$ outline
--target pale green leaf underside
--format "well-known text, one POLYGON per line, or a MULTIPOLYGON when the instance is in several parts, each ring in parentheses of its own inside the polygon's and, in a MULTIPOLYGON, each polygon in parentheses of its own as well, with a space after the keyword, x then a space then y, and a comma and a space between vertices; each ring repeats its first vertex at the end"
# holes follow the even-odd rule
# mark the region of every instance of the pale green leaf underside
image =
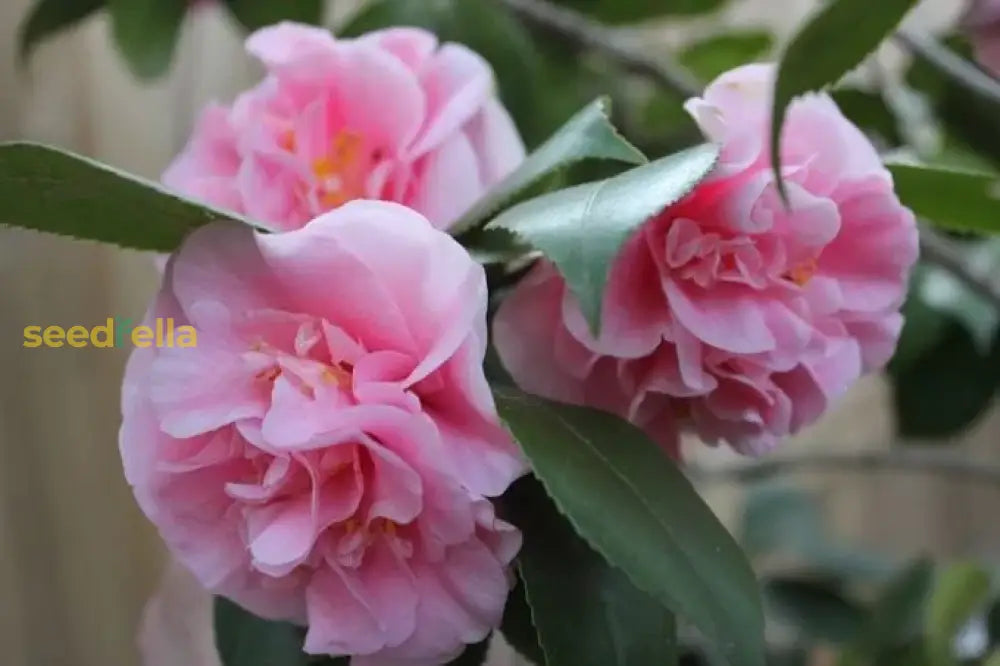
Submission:
POLYGON ((599 331, 602 300, 613 260, 627 239, 640 225, 689 193, 713 168, 718 157, 718 148, 710 144, 703 144, 623 173, 607 180, 577 186, 547 194, 512 207, 488 224, 487 228, 504 228, 514 233, 542 253, 557 266, 578 301, 582 311, 594 331, 599 331))
POLYGON ((603 159, 632 164, 641 164, 647 161, 644 155, 621 136, 611 123, 608 116, 610 103, 607 99, 601 98, 582 109, 536 150, 513 172, 494 188, 454 225, 452 233, 456 234, 481 224, 504 207, 516 201, 520 194, 546 177, 574 163, 590 159, 603 159))

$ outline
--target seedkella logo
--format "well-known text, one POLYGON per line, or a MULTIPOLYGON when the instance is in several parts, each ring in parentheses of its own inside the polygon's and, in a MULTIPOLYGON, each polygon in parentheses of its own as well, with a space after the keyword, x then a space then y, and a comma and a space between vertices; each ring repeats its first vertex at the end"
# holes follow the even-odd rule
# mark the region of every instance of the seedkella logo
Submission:
POLYGON ((24 327, 24 337, 23 348, 57 348, 65 346, 80 348, 91 346, 98 348, 114 348, 129 345, 140 348, 157 347, 169 347, 192 348, 197 346, 197 331, 193 326, 187 325, 176 326, 172 318, 157 318, 149 325, 134 326, 130 318, 109 317, 104 324, 91 327, 77 325, 66 328, 55 325, 46 326, 32 325, 24 327))

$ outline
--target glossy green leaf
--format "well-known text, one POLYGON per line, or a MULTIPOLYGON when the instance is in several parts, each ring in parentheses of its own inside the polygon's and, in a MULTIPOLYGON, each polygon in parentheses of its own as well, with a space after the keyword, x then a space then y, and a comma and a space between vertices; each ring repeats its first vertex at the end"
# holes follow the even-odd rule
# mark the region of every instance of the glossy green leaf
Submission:
POLYGON ((729 31, 700 41, 686 47, 678 56, 679 62, 702 80, 710 80, 729 70, 744 64, 755 62, 768 54, 773 46, 773 37, 769 31, 757 29, 729 31))
POLYGON ((225 4, 240 24, 250 31, 285 20, 311 24, 321 24, 323 17, 325 0, 224 0, 225 4))
POLYGON ((957 633, 974 613, 984 608, 990 596, 991 576, 982 567, 969 563, 961 563, 947 567, 939 574, 928 603, 926 617, 926 636, 927 650, 932 662, 936 666, 948 666, 956 663, 953 651, 953 642, 957 633))
POLYGON ((791 41, 781 58, 775 86, 771 134, 771 150, 774 173, 784 198, 784 187, 781 178, 780 144, 781 130, 788 106, 794 98, 808 92, 821 90, 836 83, 847 73, 862 62, 891 32, 918 0, 830 0, 813 16, 791 41))
POLYGON ((19 58, 26 60, 36 45, 57 33, 72 26, 102 8, 107 0, 38 0, 30 9, 19 30, 19 58))
MULTIPOLYGON (((617 417, 591 409, 562 405, 504 388, 495 390, 498 410, 551 498, 581 536, 611 564, 622 569, 634 585, 697 627, 720 659, 731 666, 763 666, 763 618, 759 589, 753 573, 742 552, 673 461, 638 428, 617 417)), ((529 585, 529 602, 534 603, 529 585)))
POLYGON ((524 583, 533 618, 548 666, 672 666, 678 661, 674 616, 657 601, 634 586, 623 572, 613 567, 582 540, 556 508, 535 478, 525 478, 516 483, 504 497, 505 514, 524 533, 524 544, 518 558, 519 571, 524 583))
POLYGON ((169 68, 188 6, 186 2, 158 0, 108 0, 115 43, 133 74, 140 78, 155 78, 165 73, 169 68))
POLYGON ((517 583, 508 596, 501 625, 501 632, 506 640, 520 656, 537 666, 546 666, 545 656, 540 645, 530 606, 528 604, 524 582, 519 573, 517 583))
POLYGON ((840 644, 855 640, 861 631, 865 616, 861 607, 845 597, 839 589, 829 583, 820 581, 783 578, 771 580, 764 584, 763 593, 766 607, 771 615, 797 631, 802 637, 812 642, 840 644))
POLYGON ((580 305, 582 311, 594 332, 599 330, 602 300, 612 262, 627 239, 640 225, 686 195, 711 171, 718 157, 718 148, 710 144, 703 144, 631 170, 606 180, 568 188, 521 203, 507 210, 488 224, 486 228, 504 228, 516 234, 541 252, 557 266, 580 305))
POLYGON ((518 197, 545 178, 574 163, 591 159, 611 160, 631 164, 641 164, 647 161, 644 155, 619 134, 609 120, 610 100, 603 98, 594 101, 569 120, 558 131, 536 150, 512 173, 494 188, 454 225, 451 233, 457 233, 477 226, 491 217, 503 208, 517 201, 518 197))
POLYGON ((665 17, 705 14, 716 11, 726 4, 727 0, 559 0, 559 3, 585 13, 602 22, 612 24, 624 24, 665 17))
POLYGON ((937 226, 953 230, 1000 234, 1000 175, 959 171, 939 167, 896 164, 891 164, 887 166, 892 173, 897 194, 904 205, 908 206, 918 217, 937 226))
POLYGON ((231 214, 190 201, 167 191, 157 184, 89 159, 53 148, 31 143, 0 143, 0 225, 18 227, 145 250, 168 252, 177 248, 187 233, 213 220, 240 218, 231 214))

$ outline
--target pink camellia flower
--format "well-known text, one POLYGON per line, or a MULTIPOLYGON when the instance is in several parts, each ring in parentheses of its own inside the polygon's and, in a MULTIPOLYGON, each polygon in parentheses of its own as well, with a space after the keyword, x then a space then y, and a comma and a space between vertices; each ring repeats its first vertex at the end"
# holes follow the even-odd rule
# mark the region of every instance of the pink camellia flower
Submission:
POLYGON ((892 181, 872 146, 825 95, 808 96, 792 105, 784 131, 783 154, 790 211, 782 205, 771 170, 768 136, 773 68, 757 64, 729 71, 709 86, 703 98, 690 100, 686 106, 707 136, 722 147, 720 162, 710 176, 692 194, 646 222, 624 247, 614 265, 604 300, 600 339, 592 338, 574 299, 551 263, 539 264, 503 303, 495 319, 495 342, 502 361, 522 388, 554 399, 600 407, 628 417, 676 455, 677 432, 688 428, 708 442, 725 441, 742 453, 759 454, 814 420, 863 373, 881 367, 893 353, 902 322, 899 310, 918 247, 914 217, 894 195, 892 181))
POLYGON ((507 112, 495 96, 492 69, 482 57, 458 43, 439 45, 434 34, 415 28, 394 28, 347 40, 337 40, 325 29, 284 22, 255 32, 247 41, 248 51, 262 61, 269 73, 262 83, 238 97, 232 107, 210 106, 203 113, 189 145, 164 174, 163 183, 183 193, 285 229, 296 229, 321 213, 358 198, 395 201, 419 211, 440 229, 449 226, 492 186, 523 161, 524 146, 507 112))
POLYGON ((229 597, 258 615, 308 624, 307 652, 355 655, 354 666, 440 664, 487 635, 499 621, 508 590, 508 565, 520 545, 520 533, 496 518, 487 496, 499 495, 526 467, 498 420, 482 368, 486 339, 486 286, 484 272, 452 238, 409 209, 387 202, 357 201, 284 234, 263 234, 236 223, 215 223, 193 233, 167 264, 162 287, 146 320, 167 319, 196 327, 196 348, 136 348, 125 372, 120 446, 127 477, 144 512, 155 523, 174 554, 210 590, 229 597))
POLYGON ((964 26, 972 41, 977 59, 980 64, 995 75, 1000 77, 1000 0, 973 0, 964 20, 964 26))

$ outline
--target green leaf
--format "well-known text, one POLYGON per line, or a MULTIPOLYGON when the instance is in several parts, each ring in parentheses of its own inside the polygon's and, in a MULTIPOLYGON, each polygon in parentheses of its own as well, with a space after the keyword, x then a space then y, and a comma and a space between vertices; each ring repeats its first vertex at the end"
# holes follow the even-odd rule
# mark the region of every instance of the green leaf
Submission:
POLYGON ((600 21, 611 24, 624 24, 671 16, 697 15, 716 11, 726 4, 727 0, 560 0, 559 3, 589 14, 600 21))
POLYGON ((114 41, 135 76, 145 79, 158 77, 168 70, 180 34, 180 30, 188 5, 178 0, 108 0, 112 21, 114 41))
POLYGON ((524 582, 519 573, 517 583, 509 595, 505 607, 500 630, 504 638, 521 656, 537 666, 546 666, 544 653, 539 643, 538 635, 533 621, 531 608, 528 604, 524 582))
POLYGON ((718 157, 718 148, 710 144, 703 144, 601 181, 573 187, 541 196, 512 207, 488 224, 486 228, 504 228, 516 234, 541 252, 557 266, 577 300, 585 317, 595 332, 599 330, 603 295, 612 263, 625 241, 642 224, 689 193, 713 168, 718 157))
POLYGON ((1000 650, 993 652, 986 660, 983 666, 1000 666, 1000 650))
POLYGON ((773 37, 769 31, 758 29, 747 29, 734 31, 711 37, 688 46, 681 52, 678 58, 681 64, 703 80, 710 80, 729 70, 741 65, 759 60, 770 52, 773 46, 773 37))
POLYGON ((862 654, 875 655, 905 644, 917 635, 924 612, 924 605, 932 586, 934 569, 932 563, 924 559, 919 559, 900 571, 884 588, 870 609, 856 649, 862 654))
POLYGON ((177 248, 187 233, 209 222, 222 219, 241 220, 238 216, 193 202, 167 191, 155 183, 127 174, 95 161, 50 147, 28 143, 0 143, 0 225, 19 227, 83 239, 94 240, 144 250, 168 252, 177 248))
POLYGON ((513 202, 517 201, 518 196, 547 177, 574 163, 590 159, 612 160, 632 164, 641 164, 647 161, 644 155, 620 135, 609 120, 610 100, 603 98, 594 101, 566 122, 558 131, 536 150, 513 172, 494 188, 454 225, 452 233, 458 234, 467 229, 474 228, 513 202))
POLYGON ((821 90, 833 84, 864 60, 897 25, 918 0, 829 0, 795 36, 784 52, 779 66, 775 87, 771 134, 771 155, 776 180, 783 198, 785 194, 781 173, 780 146, 781 130, 787 109, 793 98, 808 92, 821 90))
POLYGON ((823 581, 788 579, 774 579, 765 583, 763 591, 766 607, 772 615, 784 623, 795 628, 807 641, 840 644, 855 640, 859 634, 865 617, 862 609, 855 603, 845 598, 835 586, 823 581))
POLYGON ((948 666, 956 663, 953 646, 955 636, 976 611, 983 609, 990 595, 991 576, 982 567, 971 563, 962 563, 950 566, 941 572, 936 582, 928 604, 926 618, 926 635, 927 649, 933 663, 937 666, 948 666))
MULTIPOLYGON (((498 410, 547 491, 578 533, 611 564, 622 569, 634 585, 695 625, 729 666, 763 666, 763 616, 758 585, 742 552, 673 461, 637 427, 609 414, 590 409, 557 404, 509 389, 495 389, 498 410)), ((529 602, 533 602, 529 583, 529 602)))
POLYGON ((285 20, 317 25, 322 22, 324 11, 324 0, 224 0, 227 7, 240 24, 248 30, 255 30, 285 20))
POLYGON ((535 478, 519 480, 504 496, 505 515, 524 533, 524 544, 518 558, 519 571, 523 580, 539 639, 549 666, 668 666, 677 664, 677 647, 673 615, 647 594, 635 588, 625 574, 611 566, 574 532, 573 528, 557 510, 535 478))
POLYGON ((291 624, 262 619, 250 613, 234 603, 222 597, 215 597, 213 610, 216 646, 223 666, 309 666, 312 662, 310 657, 302 652, 304 629, 291 624))
POLYGON ((995 174, 967 172, 935 167, 898 164, 888 165, 893 177, 896 192, 903 204, 910 208, 917 216, 939 227, 954 230, 1000 234, 1000 181, 995 174))
POLYGON ((38 0, 30 10, 19 29, 19 56, 23 61, 27 60, 35 46, 45 39, 69 27, 89 16, 104 6, 106 0, 38 0))

